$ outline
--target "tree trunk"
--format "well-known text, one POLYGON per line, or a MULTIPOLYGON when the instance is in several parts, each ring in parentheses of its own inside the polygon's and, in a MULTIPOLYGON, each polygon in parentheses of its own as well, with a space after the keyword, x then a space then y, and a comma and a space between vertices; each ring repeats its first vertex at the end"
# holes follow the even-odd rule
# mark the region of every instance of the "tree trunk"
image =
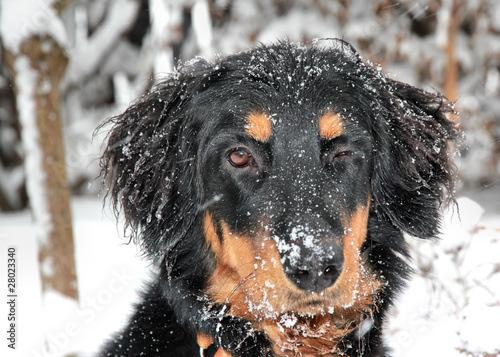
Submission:
POLYGON ((18 54, 6 53, 7 61, 12 71, 15 85, 18 110, 22 125, 28 192, 39 239, 39 258, 41 269, 42 283, 44 291, 53 290, 73 299, 78 298, 70 204, 70 193, 66 177, 60 106, 60 97, 59 86, 67 65, 67 56, 58 43, 49 37, 34 36, 23 41, 18 54), (34 103, 31 112, 29 103, 34 103), (26 99, 26 93, 30 94, 26 99), (34 131, 29 135, 28 131, 34 131))

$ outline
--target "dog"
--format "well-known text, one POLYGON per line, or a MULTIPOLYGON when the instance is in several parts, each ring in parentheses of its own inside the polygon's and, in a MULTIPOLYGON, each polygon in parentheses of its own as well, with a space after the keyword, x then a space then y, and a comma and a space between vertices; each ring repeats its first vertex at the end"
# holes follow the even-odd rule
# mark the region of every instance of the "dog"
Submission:
POLYGON ((383 320, 410 275, 409 252, 403 234, 425 239, 439 235, 441 206, 453 199, 454 182, 453 145, 459 135, 452 103, 438 93, 430 93, 391 79, 364 61, 348 42, 331 38, 307 45, 279 42, 231 55, 210 63, 199 58, 188 63, 118 116, 112 119, 101 163, 109 196, 116 211, 124 217, 134 239, 155 267, 155 276, 144 291, 127 326, 104 346, 99 356, 387 356, 389 352, 382 340, 383 320))

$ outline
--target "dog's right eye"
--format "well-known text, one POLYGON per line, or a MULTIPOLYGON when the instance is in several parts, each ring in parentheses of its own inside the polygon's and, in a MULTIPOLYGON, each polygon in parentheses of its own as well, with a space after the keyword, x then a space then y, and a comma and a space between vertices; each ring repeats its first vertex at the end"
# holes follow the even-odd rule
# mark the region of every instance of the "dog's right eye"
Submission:
POLYGON ((243 168, 251 165, 254 163, 254 159, 251 153, 246 150, 242 148, 237 148, 230 152, 228 156, 228 160, 231 165, 237 168, 243 168))

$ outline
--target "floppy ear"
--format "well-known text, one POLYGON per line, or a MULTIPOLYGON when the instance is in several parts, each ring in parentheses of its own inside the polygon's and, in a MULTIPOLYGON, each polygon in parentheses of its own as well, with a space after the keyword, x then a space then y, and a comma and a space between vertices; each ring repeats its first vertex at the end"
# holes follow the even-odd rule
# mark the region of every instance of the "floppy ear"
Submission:
POLYGON ((187 119, 184 108, 191 96, 197 77, 194 70, 189 69, 182 74, 163 82, 120 115, 113 118, 103 125, 112 124, 107 141, 107 145, 101 159, 102 172, 108 187, 108 194, 111 198, 116 212, 121 212, 125 219, 126 228, 130 228, 134 239, 139 243, 147 255, 153 258, 160 259, 168 252, 175 247, 187 232, 195 219, 197 206, 193 180, 184 177, 195 177, 195 167, 193 151, 190 146, 193 140, 184 140, 187 119))
POLYGON ((450 102, 441 95, 427 92, 397 81, 387 80, 383 85, 389 85, 389 94, 384 96, 383 110, 385 118, 378 121, 376 132, 376 148, 372 189, 377 212, 389 218, 396 227, 416 237, 425 238, 433 237, 438 233, 440 221, 439 207, 447 195, 453 195, 455 173, 451 158, 452 142, 456 140, 459 132, 455 124, 451 119, 455 114, 450 102))

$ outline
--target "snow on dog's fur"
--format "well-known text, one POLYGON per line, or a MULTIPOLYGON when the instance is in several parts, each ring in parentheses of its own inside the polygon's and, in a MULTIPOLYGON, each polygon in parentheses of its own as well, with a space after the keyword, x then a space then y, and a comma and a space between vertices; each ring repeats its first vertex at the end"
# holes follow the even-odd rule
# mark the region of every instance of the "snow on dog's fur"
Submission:
POLYGON ((331 40, 332 46, 303 47, 284 42, 261 47, 224 58, 213 64, 200 60, 190 63, 110 122, 112 126, 102 162, 110 196, 143 249, 158 269, 157 277, 143 295, 128 326, 104 347, 101 356, 196 356, 202 350, 203 356, 386 356, 381 336, 384 316, 410 272, 403 260, 408 254, 404 232, 423 239, 437 236, 439 225, 439 206, 453 189, 453 172, 450 161, 450 143, 458 134, 450 117, 454 112, 445 98, 390 79, 362 61, 351 45, 339 40, 331 40))

